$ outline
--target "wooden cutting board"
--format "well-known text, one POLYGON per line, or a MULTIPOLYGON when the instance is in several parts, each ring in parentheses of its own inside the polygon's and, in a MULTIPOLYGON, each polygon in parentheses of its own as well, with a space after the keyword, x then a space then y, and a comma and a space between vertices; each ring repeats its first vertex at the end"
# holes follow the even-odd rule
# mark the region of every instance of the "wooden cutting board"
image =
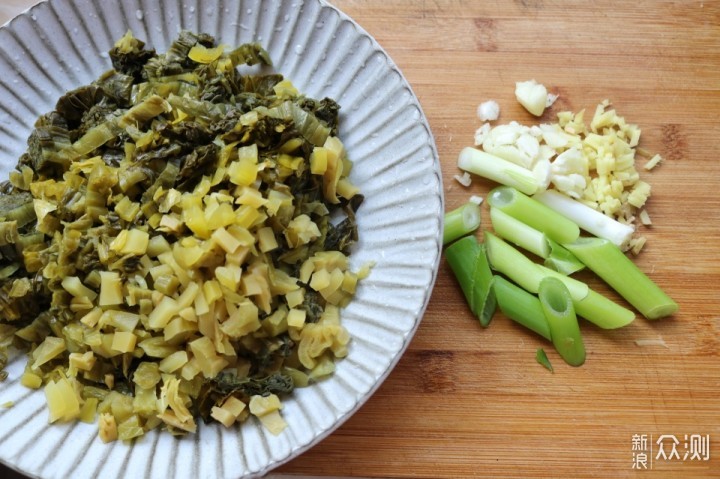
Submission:
MULTIPOLYGON (((648 244, 635 261, 680 304, 680 312, 671 318, 649 323, 641 318, 620 331, 603 331, 583 322, 582 330, 588 354, 586 364, 576 369, 565 365, 549 344, 498 315, 486 330, 470 314, 447 265, 442 261, 432 297, 416 336, 395 370, 363 408, 328 438, 276 472, 320 476, 444 478, 501 477, 720 477, 720 260, 720 125, 720 3, 708 1, 589 2, 540 0, 499 1, 335 0, 335 4, 378 40, 406 76, 420 100, 436 138, 444 179, 446 210, 459 206, 472 194, 485 195, 492 185, 476 178, 468 189, 455 181, 457 155, 463 147, 472 145, 474 130, 481 125, 475 114, 478 103, 492 98, 501 105, 501 122, 538 123, 514 99, 514 82, 535 78, 561 97, 539 121, 552 121, 558 111, 587 109, 589 116, 599 102, 608 98, 620 114, 643 129, 641 146, 666 158, 658 168, 642 176, 654 189, 647 207, 654 225, 642 229, 648 244), (552 374, 534 361, 535 350, 545 348, 556 370, 552 374)), ((4 0, 0 8, 0 24, 33 0, 4 0)), ((587 274, 591 286, 622 303, 605 285, 587 274)))

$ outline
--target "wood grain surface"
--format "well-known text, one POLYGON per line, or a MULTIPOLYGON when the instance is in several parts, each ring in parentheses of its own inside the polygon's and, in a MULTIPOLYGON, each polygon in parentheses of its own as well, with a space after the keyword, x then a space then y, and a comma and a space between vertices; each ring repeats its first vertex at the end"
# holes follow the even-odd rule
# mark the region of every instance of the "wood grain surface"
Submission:
MULTIPOLYGON (((588 354, 586 364, 576 369, 565 365, 549 344, 498 315, 485 330, 471 316, 447 265, 442 262, 431 300, 417 334, 395 370, 363 408, 326 440, 276 471, 287 474, 399 478, 543 477, 720 477, 720 260, 720 125, 720 1, 587 1, 336 0, 332 1, 379 41, 403 72, 419 98, 436 139, 442 165, 447 210, 457 207, 472 194, 485 195, 492 185, 477 178, 468 189, 454 181, 458 151, 471 144, 477 127, 476 106, 490 98, 501 104, 501 122, 538 123, 514 99, 514 82, 535 78, 561 97, 539 121, 552 121, 558 111, 587 109, 590 114, 598 103, 608 98, 621 116, 643 128, 641 147, 667 158, 658 168, 641 176, 654 187, 648 207, 654 225, 643 230, 649 242, 635 261, 681 305, 678 315, 652 323, 640 318, 622 331, 602 331, 585 322, 581 326, 588 354), (709 440, 709 458, 683 458, 697 436, 709 440), (552 374, 534 362, 536 348, 545 347, 556 370, 552 374), (657 457, 661 444, 667 454, 674 436, 680 458, 657 457), (634 469, 636 454, 648 455, 648 470, 634 469), (635 340, 662 339, 666 345, 637 346, 635 340), (647 450, 635 450, 633 438, 647 438, 647 450)), ((0 24, 33 1, 4 0, 0 8, 0 24)), ((581 275, 597 290, 624 303, 592 275, 581 275)))

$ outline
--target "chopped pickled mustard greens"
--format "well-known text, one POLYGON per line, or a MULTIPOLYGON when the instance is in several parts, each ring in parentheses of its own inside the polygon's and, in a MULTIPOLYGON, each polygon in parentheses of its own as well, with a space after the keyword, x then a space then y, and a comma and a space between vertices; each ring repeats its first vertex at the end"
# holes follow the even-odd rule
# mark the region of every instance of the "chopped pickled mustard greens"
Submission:
POLYGON ((284 429, 281 397, 333 373, 336 359, 347 356, 350 335, 340 322, 340 310, 350 302, 371 264, 354 271, 348 257, 358 236, 355 214, 364 198, 348 176, 353 165, 338 135, 339 105, 331 99, 309 99, 279 73, 250 73, 246 66, 272 63, 262 46, 252 43, 231 49, 208 35, 183 31, 164 54, 158 54, 128 32, 109 51, 113 68, 92 83, 62 95, 53 111, 39 117, 17 168, 0 187, 0 376, 4 377, 10 345, 28 351, 30 357, 20 382, 28 388, 45 390, 50 422, 97 421, 99 436, 104 442, 135 439, 153 428, 164 428, 177 435, 195 432, 198 418, 231 426, 254 415, 275 435, 284 429))

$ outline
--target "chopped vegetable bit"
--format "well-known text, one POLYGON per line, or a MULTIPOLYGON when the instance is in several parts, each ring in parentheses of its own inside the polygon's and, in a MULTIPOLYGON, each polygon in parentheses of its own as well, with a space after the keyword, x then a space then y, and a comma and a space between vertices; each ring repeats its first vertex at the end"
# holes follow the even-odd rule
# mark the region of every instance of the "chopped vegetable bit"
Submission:
MULTIPOLYGON (((591 209, 619 224, 612 225, 605 236, 596 229, 588 229, 591 233, 606 237, 622 247, 625 252, 638 242, 631 242, 640 210, 644 208, 652 192, 650 184, 641 179, 635 162, 636 154, 647 154, 638 147, 641 131, 636 125, 630 124, 613 109, 609 109, 610 103, 606 100, 598 105, 589 123, 585 122, 585 110, 575 113, 568 111, 558 112, 556 123, 546 123, 530 126, 522 125, 514 121, 493 127, 486 122, 474 133, 474 148, 469 147, 462 150, 458 159, 458 165, 462 170, 482 176, 504 185, 511 186, 529 195, 542 194, 547 191, 561 193, 588 207, 588 211, 577 214, 584 215, 591 209)), ((539 106, 552 102, 556 96, 546 94, 545 88, 533 81, 517 83, 518 93, 524 102, 542 113, 539 106), (547 96, 545 103, 539 101, 547 96)), ((663 158, 656 154, 644 164, 645 171, 654 168, 663 158)), ((581 226, 609 222, 597 220, 597 215, 589 215, 594 219, 582 220, 574 218, 581 226)))
POLYGON ((491 126, 489 123, 485 123, 477 129, 474 135, 474 145, 477 146, 482 145, 485 139, 491 131, 491 126))
POLYGON ((538 348, 536 352, 536 361, 551 372, 555 372, 554 371, 553 367, 546 353, 543 348, 538 348))
POLYGON ((546 87, 532 79, 532 80, 516 83, 515 94, 518 101, 527 111, 536 116, 541 116, 548 105, 548 93, 546 87))
POLYGON ((477 109, 477 115, 480 120, 485 122, 488 121, 493 121, 498 119, 500 111, 500 108, 497 102, 493 100, 489 100, 480 104, 477 109))
POLYGON ((461 175, 454 175, 454 179, 464 187, 468 187, 472 184, 472 180, 468 172, 463 172, 463 174, 461 175))
POLYGON ((553 344, 560 355, 567 363, 573 366, 579 366, 584 363, 586 355, 584 344, 579 327, 572 298, 568 289, 564 282, 554 277, 549 276, 541 279, 538 296, 550 330, 550 334, 553 344))
POLYGON ((101 440, 105 443, 115 441, 118 437, 118 433, 117 424, 114 416, 110 413, 104 413, 99 416, 98 427, 99 430, 98 434, 101 440))
POLYGON ((468 202, 444 214, 443 237, 443 244, 447 244, 461 237, 471 233, 477 230, 481 223, 481 213, 479 203, 472 201, 468 202))
POLYGON ((641 347, 650 346, 658 346, 663 347, 669 349, 669 347, 662 337, 657 338, 637 339, 634 341, 636 345, 641 347))
POLYGON ((658 165, 663 161, 663 159, 660 154, 656 154, 649 160, 645 163, 644 167, 646 170, 650 170, 654 168, 658 165))
POLYGON ((280 398, 335 371, 334 361, 348 354, 350 335, 340 321, 340 309, 348 304, 371 265, 352 271, 348 257, 359 235, 355 215, 364 198, 348 176, 353 165, 338 134, 340 105, 328 97, 318 100, 302 95, 290 80, 277 73, 254 74, 247 66, 272 63, 265 49, 253 42, 232 49, 216 43, 212 36, 183 31, 162 55, 127 32, 110 51, 113 70, 61 97, 52 111, 38 118, 24 153, 0 193, 0 380, 6 375, 7 351, 11 343, 29 351, 29 362, 20 382, 28 388, 44 388, 51 421, 98 421, 98 434, 104 442, 135 439, 151 429, 164 428, 177 435, 197 431, 197 418, 230 426, 254 414, 276 435, 284 428, 280 398))

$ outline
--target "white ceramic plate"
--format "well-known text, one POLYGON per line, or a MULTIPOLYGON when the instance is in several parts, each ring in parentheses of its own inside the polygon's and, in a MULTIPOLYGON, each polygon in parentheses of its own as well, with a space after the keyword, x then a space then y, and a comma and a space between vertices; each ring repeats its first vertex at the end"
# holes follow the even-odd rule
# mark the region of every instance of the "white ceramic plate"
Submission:
POLYGON ((438 156, 429 127, 416 97, 399 70, 375 40, 346 15, 321 0, 135 0, 109 1, 87 0, 49 0, 14 19, 0 29, 0 179, 6 177, 26 147, 26 139, 37 116, 52 109, 59 95, 89 82, 111 67, 106 52, 128 29, 162 53, 181 29, 209 33, 228 46, 258 40, 269 51, 277 71, 290 78, 301 91, 313 97, 331 96, 341 104, 340 136, 355 164, 351 178, 367 198, 357 216, 361 239, 351 258, 355 268, 370 260, 377 264, 341 317, 353 337, 349 357, 339 362, 336 373, 330 379, 298 391, 284 402, 283 414, 290 426, 276 438, 252 420, 236 429, 201 425, 197 434, 178 439, 157 430, 132 444, 117 442, 105 445, 96 436, 96 425, 78 424, 48 425, 43 391, 30 392, 18 383, 26 358, 18 355, 8 368, 9 379, 0 384, 0 405, 12 400, 14 407, 0 410, 0 461, 31 476, 46 478, 231 478, 259 476, 303 452, 334 430, 365 402, 395 366, 417 328, 429 299, 440 258, 443 200, 438 156))

